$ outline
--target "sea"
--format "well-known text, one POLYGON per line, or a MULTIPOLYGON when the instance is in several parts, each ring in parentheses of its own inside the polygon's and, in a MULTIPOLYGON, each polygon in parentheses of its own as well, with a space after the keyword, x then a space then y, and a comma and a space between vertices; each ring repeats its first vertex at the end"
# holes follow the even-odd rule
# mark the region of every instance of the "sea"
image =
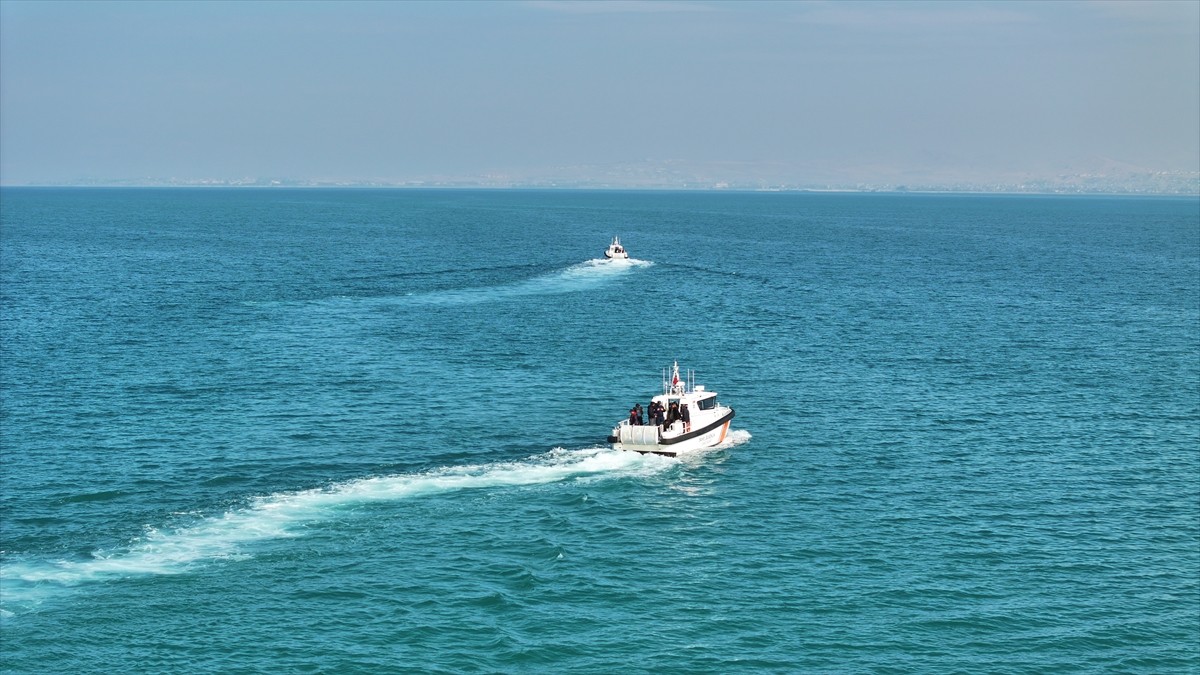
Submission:
POLYGON ((1200 200, 1191 197, 382 189, 3 189, 0 193, 0 672, 18 673, 1200 673, 1200 200), (713 449, 677 458, 612 451, 605 438, 635 403, 647 404, 674 362, 737 412, 727 439, 713 449), (607 262, 601 253, 619 235, 632 260, 607 262))

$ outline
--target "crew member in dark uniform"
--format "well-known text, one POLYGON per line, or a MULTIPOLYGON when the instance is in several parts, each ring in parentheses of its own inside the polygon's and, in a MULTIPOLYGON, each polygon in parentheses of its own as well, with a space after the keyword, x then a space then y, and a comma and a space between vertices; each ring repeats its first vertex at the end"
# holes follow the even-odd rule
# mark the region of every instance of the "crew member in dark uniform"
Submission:
POLYGON ((665 410, 661 402, 653 400, 651 404, 652 412, 651 412, 655 425, 661 428, 664 426, 664 414, 665 410))

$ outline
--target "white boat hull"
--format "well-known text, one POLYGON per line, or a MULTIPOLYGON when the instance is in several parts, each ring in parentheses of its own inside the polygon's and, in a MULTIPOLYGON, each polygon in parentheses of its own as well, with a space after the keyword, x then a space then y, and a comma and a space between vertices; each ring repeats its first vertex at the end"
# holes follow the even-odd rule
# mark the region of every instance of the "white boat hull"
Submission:
POLYGON ((680 428, 683 422, 677 422, 675 426, 663 433, 656 425, 631 425, 626 422, 622 423, 607 440, 618 450, 674 456, 716 446, 725 441, 734 413, 730 408, 728 413, 706 427, 686 433, 680 428))
POLYGON ((619 238, 614 237, 613 241, 606 250, 604 254, 607 259, 616 259, 625 260, 629 259, 628 253, 620 243, 619 238))

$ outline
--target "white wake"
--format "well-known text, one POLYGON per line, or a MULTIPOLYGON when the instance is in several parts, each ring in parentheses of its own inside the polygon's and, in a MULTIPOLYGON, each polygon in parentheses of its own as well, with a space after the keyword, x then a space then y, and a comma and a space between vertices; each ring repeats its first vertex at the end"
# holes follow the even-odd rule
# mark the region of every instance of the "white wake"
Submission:
MULTIPOLYGON (((266 540, 303 536, 304 526, 336 518, 339 509, 365 503, 390 501, 454 491, 505 486, 526 486, 593 477, 651 475, 676 464, 674 460, 658 456, 619 452, 604 447, 581 450, 558 449, 523 461, 449 467, 422 473, 381 476, 343 482, 323 488, 280 493, 254 498, 248 505, 175 529, 165 531, 150 527, 135 542, 111 551, 96 551, 91 559, 30 562, 14 562, 0 567, 0 601, 9 606, 25 605, 59 589, 94 581, 135 576, 179 574, 208 561, 246 557, 249 545, 266 540)), ((6 609, 0 615, 12 615, 6 609)))
POLYGON ((596 288, 639 269, 652 266, 653 262, 634 259, 621 260, 593 259, 557 271, 529 279, 507 284, 416 293, 398 298, 403 303, 434 305, 454 305, 471 304, 525 297, 580 292, 596 288))

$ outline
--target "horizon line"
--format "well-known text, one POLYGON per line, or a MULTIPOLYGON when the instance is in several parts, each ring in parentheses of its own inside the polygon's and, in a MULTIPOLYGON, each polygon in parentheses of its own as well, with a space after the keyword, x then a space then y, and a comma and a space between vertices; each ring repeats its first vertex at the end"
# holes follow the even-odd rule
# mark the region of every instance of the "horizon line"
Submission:
POLYGON ((1180 198, 1200 198, 1200 187, 1195 191, 1109 190, 1077 188, 1037 189, 976 189, 924 187, 912 188, 903 186, 850 188, 779 187, 649 186, 526 185, 442 184, 263 184, 132 183, 126 184, 35 183, 15 184, 0 183, 0 189, 65 190, 306 190, 488 191, 631 192, 660 192, 790 194, 982 195, 1003 196, 1122 196, 1180 198))

